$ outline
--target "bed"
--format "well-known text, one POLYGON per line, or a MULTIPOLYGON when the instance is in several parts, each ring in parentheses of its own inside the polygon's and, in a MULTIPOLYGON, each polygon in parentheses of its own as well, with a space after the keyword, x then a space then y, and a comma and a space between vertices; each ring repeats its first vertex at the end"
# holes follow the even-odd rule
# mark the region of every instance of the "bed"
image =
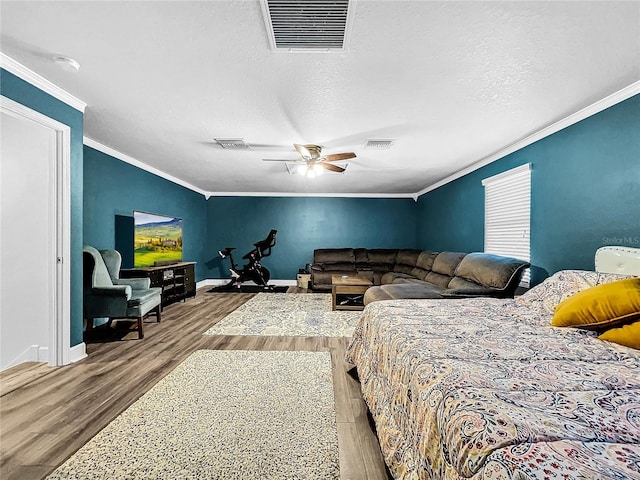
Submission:
POLYGON ((640 249, 608 249, 597 261, 599 272, 570 270, 559 272, 517 299, 397 300, 370 303, 363 313, 347 350, 346 360, 356 367, 363 395, 374 420, 383 456, 394 478, 408 479, 640 479, 640 350, 597 338, 601 331, 550 326, 557 304, 589 289, 628 279, 630 275, 640 275, 640 249))

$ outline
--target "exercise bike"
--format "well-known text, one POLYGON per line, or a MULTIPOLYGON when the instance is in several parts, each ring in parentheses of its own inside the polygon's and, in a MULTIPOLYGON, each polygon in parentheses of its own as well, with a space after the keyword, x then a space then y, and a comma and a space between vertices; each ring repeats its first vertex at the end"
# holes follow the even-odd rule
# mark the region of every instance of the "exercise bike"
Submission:
POLYGON ((218 289, 229 289, 235 286, 239 288, 244 281, 252 281, 257 285, 261 286, 266 290, 271 290, 275 288, 274 286, 269 286, 270 274, 269 270, 260 263, 261 259, 271 254, 271 249, 275 246, 277 230, 272 229, 264 240, 254 243, 255 248, 242 257, 249 262, 240 270, 234 261, 232 252, 236 247, 227 247, 223 250, 218 251, 220 257, 224 258, 229 257, 231 265, 231 281, 218 289))

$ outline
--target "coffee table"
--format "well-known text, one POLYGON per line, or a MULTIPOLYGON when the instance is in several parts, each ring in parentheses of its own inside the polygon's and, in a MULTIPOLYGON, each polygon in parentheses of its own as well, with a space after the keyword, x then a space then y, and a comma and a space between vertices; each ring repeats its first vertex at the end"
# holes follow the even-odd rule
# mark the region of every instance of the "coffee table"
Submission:
POLYGON ((364 277, 344 275, 343 276, 335 275, 331 277, 332 283, 332 310, 364 310, 364 294, 368 288, 372 285, 371 281, 364 277))

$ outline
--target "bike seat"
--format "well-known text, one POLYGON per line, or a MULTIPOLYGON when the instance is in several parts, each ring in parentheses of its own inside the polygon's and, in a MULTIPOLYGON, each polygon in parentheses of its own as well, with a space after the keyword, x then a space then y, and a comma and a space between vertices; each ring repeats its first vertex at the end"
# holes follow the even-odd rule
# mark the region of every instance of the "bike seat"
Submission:
POLYGON ((225 258, 230 255, 233 250, 236 248, 234 247, 228 247, 223 250, 219 250, 218 253, 222 258, 225 258))

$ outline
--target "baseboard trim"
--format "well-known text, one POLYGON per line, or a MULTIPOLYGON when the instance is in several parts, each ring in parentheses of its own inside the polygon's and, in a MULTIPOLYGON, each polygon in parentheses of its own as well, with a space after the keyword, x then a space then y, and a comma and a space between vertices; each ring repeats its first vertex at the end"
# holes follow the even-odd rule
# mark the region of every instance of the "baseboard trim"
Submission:
POLYGON ((81 343, 69 348, 65 355, 63 360, 63 364, 65 365, 79 361, 87 357, 86 349, 86 345, 83 341, 81 343))
MULTIPOLYGON (((207 286, 218 286, 227 284, 231 279, 206 279, 200 281, 196 283, 196 288, 199 288, 207 286)), ((283 286, 293 286, 297 285, 296 280, 281 279, 279 280, 270 280, 268 285, 283 286)), ((248 285, 256 285, 254 282, 251 281, 247 282, 242 283, 248 285)))
POLYGON ((5 366, 2 367, 2 371, 3 370, 16 366, 22 363, 29 362, 48 362, 48 347, 39 345, 32 345, 28 347, 15 358, 5 366))

